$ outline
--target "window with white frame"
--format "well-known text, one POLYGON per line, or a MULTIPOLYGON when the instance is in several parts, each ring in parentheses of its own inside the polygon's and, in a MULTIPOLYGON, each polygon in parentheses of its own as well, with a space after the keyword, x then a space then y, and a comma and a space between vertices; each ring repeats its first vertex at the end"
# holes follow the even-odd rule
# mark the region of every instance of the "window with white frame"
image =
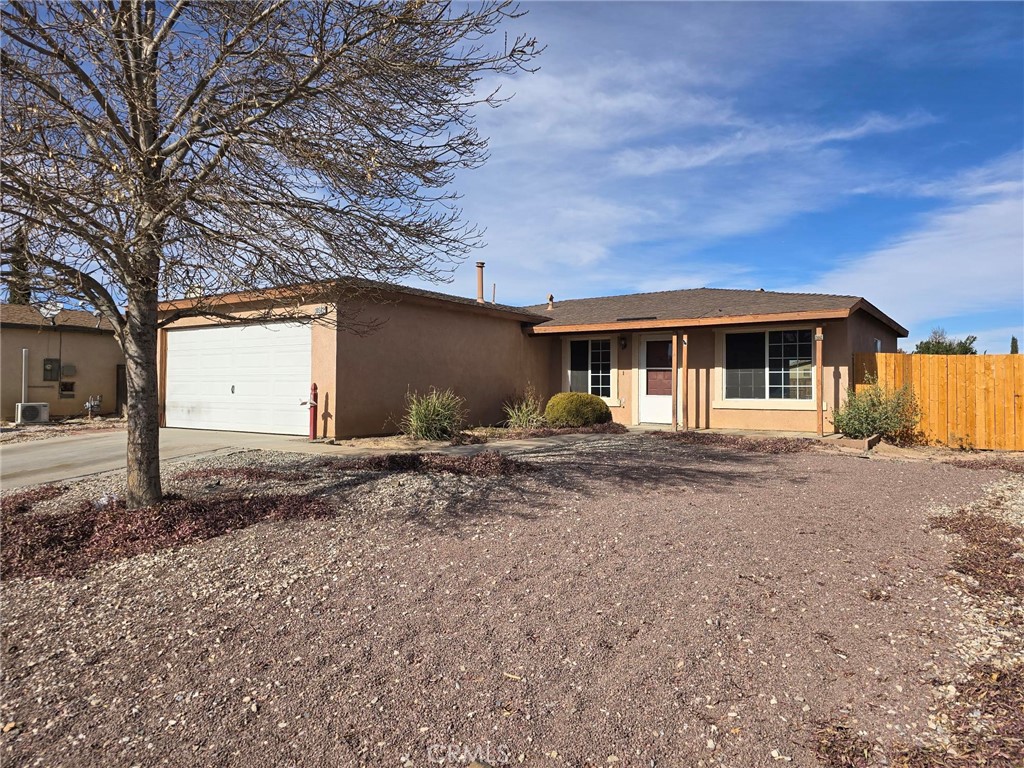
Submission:
POLYGON ((811 329, 797 329, 761 332, 739 332, 725 334, 725 399, 763 399, 810 400, 813 396, 813 369, 812 348, 813 335, 811 329))
POLYGON ((611 338, 599 339, 571 340, 569 344, 569 391, 584 392, 607 398, 611 398, 612 361, 611 338))

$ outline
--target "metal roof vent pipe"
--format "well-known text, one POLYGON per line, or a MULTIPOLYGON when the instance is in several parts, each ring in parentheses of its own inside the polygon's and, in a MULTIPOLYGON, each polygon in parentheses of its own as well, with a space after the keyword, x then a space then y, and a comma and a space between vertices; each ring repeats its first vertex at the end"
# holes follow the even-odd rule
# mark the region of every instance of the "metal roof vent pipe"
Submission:
POLYGON ((554 309, 554 298, 553 294, 549 294, 547 298, 548 300, 548 304, 547 309, 550 311, 554 309))
POLYGON ((476 262, 477 274, 477 296, 476 301, 481 304, 485 304, 484 291, 484 270, 485 262, 481 261, 476 262))

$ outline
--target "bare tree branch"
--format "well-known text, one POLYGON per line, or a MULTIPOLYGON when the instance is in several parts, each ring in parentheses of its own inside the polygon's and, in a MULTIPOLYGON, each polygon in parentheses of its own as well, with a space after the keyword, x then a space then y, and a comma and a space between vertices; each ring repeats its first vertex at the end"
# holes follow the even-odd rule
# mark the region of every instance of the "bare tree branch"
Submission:
MULTIPOLYGON (((160 299, 201 296, 179 311, 224 320, 231 312, 217 297, 226 293, 352 278, 391 280, 412 276, 442 280, 480 240, 480 230, 464 221, 451 185, 457 172, 479 166, 487 157, 486 139, 474 128, 474 109, 501 104, 489 77, 526 70, 540 48, 524 36, 492 49, 486 44, 497 27, 521 14, 506 0, 486 0, 473 7, 426 0, 166 0, 10 0, 0 8, 6 38, 0 56, 4 155, 0 160, 0 239, 24 233, 28 275, 48 294, 82 298, 113 322, 126 353, 129 396, 129 495, 132 505, 159 499, 156 331, 172 320, 157 313, 160 299)), ((369 283, 348 282, 345 290, 324 300, 334 308, 321 320, 362 334, 375 322, 345 309, 354 291, 372 290, 369 283)))

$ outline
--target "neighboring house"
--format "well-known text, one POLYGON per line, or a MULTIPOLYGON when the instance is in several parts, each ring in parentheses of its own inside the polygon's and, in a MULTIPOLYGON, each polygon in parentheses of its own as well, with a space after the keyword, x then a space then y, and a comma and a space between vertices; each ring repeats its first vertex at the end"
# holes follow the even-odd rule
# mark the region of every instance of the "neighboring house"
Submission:
MULTIPOLYGON (((450 387, 466 399, 470 424, 500 423, 503 403, 531 384, 544 398, 560 391, 588 391, 607 401, 616 421, 628 424, 658 424, 684 428, 732 428, 831 433, 828 415, 845 397, 854 352, 896 351, 896 340, 908 332, 861 297, 712 289, 697 289, 563 301, 524 308, 484 303, 481 286, 477 300, 398 286, 360 282, 374 291, 345 299, 343 283, 217 297, 217 312, 237 319, 182 318, 169 323, 159 334, 162 418, 165 426, 297 434, 308 433, 307 397, 311 382, 318 384, 320 409, 317 435, 338 438, 397 432, 408 392, 450 387), (324 322, 327 302, 340 301, 347 315, 380 321, 380 328, 360 336, 324 322), (263 315, 277 306, 306 318, 267 322, 263 315)), ((163 317, 191 309, 192 299, 163 303, 163 317)))
POLYGON ((0 389, 0 419, 14 420, 16 404, 22 401, 23 350, 28 350, 27 403, 48 403, 51 418, 85 415, 85 401, 92 396, 100 396, 103 402, 98 413, 120 413, 125 400, 124 381, 124 358, 111 325, 87 311, 62 310, 51 320, 43 316, 38 309, 28 305, 0 304, 0 365, 2 369, 2 385, 0 389))

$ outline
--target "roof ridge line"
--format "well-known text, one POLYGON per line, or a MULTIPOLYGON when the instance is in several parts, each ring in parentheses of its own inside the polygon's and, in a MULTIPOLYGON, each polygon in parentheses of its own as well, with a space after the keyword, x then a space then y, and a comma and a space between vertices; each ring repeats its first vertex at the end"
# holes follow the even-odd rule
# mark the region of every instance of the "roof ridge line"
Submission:
MULTIPOLYGON (((561 303, 607 299, 619 299, 637 296, 648 296, 697 291, 727 291, 741 293, 763 293, 792 296, 821 296, 839 298, 863 299, 863 297, 851 294, 842 294, 755 289, 709 287, 704 286, 697 288, 670 289, 659 291, 652 291, 566 299, 556 300, 556 306, 561 303)), ((522 305, 526 307, 544 307, 546 302, 532 305, 522 305)))

